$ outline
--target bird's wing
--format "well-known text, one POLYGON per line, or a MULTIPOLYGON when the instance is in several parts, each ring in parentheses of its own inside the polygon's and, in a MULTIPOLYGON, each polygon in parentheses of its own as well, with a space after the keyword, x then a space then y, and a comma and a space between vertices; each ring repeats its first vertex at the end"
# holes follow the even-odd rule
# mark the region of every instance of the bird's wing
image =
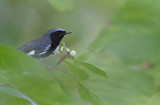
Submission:
POLYGON ((22 51, 26 53, 28 54, 26 55, 32 55, 30 56, 35 55, 42 54, 47 51, 50 47, 51 46, 49 41, 45 40, 43 40, 41 38, 34 40, 26 44, 25 45, 18 48, 16 49, 22 51))

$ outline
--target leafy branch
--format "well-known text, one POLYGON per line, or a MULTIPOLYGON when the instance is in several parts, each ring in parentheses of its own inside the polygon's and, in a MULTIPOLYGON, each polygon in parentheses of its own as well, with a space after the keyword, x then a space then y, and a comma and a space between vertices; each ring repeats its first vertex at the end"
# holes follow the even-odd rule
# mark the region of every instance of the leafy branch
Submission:
POLYGON ((76 52, 74 50, 70 51, 65 45, 65 43, 63 43, 63 47, 61 47, 61 52, 59 52, 60 54, 60 58, 55 64, 51 66, 46 68, 48 71, 49 71, 56 68, 56 66, 60 64, 60 63, 66 59, 69 59, 74 58, 75 54, 76 56, 76 52))
MULTIPOLYGON (((77 79, 79 78, 81 80, 85 80, 89 78, 89 77, 88 73, 76 65, 73 64, 68 61, 64 62, 68 65, 71 75, 73 76, 76 81, 78 88, 78 90, 80 95, 84 102, 85 101, 86 101, 93 104, 94 105, 103 105, 103 101, 95 94, 88 88, 86 86, 82 85, 82 83, 77 79)), ((107 77, 106 73, 100 68, 94 65, 87 62, 81 61, 74 58, 74 57, 76 54, 75 50, 71 51, 66 47, 64 43, 63 42, 63 47, 61 47, 60 58, 53 66, 47 67, 47 70, 50 71, 57 68, 55 67, 58 65, 66 59, 70 59, 74 62, 78 63, 82 66, 88 70, 89 70, 101 76, 107 77)))

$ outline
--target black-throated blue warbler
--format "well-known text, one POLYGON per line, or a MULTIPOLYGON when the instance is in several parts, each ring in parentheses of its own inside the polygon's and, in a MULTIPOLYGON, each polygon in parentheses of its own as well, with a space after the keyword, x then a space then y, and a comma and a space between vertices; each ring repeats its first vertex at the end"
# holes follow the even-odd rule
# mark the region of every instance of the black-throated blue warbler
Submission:
POLYGON ((60 41, 61 41, 65 34, 66 35, 72 33, 72 32, 65 31, 64 29, 58 28, 53 28, 55 29, 51 29, 42 36, 41 37, 34 40, 20 47, 16 48, 16 49, 21 51, 27 54, 28 55, 38 59, 49 57, 49 56, 54 55, 58 52, 59 46, 60 41))

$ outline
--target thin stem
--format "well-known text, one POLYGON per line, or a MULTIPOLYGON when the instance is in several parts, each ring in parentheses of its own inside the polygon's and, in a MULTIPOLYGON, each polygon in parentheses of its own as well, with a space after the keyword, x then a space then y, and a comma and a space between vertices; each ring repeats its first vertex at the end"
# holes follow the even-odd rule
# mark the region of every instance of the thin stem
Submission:
POLYGON ((0 85, 1 86, 8 85, 10 83, 3 83, 1 84, 0 85))
POLYGON ((65 56, 61 56, 57 63, 52 66, 45 68, 49 71, 53 69, 56 69, 54 68, 62 62, 62 61, 66 59, 66 56, 64 55, 65 56))

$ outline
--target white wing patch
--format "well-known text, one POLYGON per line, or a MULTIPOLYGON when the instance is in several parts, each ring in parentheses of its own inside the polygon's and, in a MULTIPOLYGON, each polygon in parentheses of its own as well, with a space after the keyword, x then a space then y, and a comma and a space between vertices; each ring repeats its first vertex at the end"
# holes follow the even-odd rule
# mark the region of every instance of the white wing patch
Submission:
POLYGON ((38 54, 38 55, 42 55, 46 53, 47 51, 51 46, 52 45, 49 45, 45 48, 44 52, 38 54))
POLYGON ((35 54, 35 50, 32 50, 32 51, 27 54, 27 55, 31 56, 35 54))
POLYGON ((46 53, 47 52, 41 52, 43 53, 39 53, 38 55, 42 55, 46 53))

